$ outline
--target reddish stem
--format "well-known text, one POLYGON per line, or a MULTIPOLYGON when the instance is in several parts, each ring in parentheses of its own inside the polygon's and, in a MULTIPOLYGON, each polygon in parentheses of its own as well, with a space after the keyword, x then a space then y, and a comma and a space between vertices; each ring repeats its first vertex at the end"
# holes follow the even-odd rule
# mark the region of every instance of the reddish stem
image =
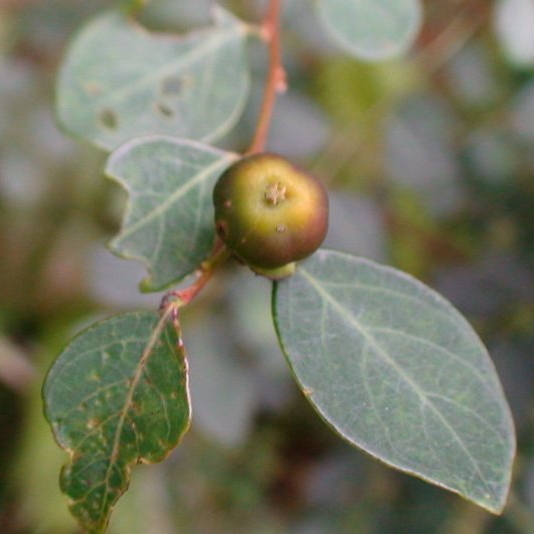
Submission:
POLYGON ((256 130, 253 141, 246 154, 251 154, 265 150, 266 143, 274 108, 277 93, 282 93, 287 89, 285 71, 282 64, 281 58, 280 25, 281 0, 270 0, 265 19, 260 30, 265 41, 268 45, 269 53, 269 70, 265 88, 264 95, 256 130))
POLYGON ((211 279, 216 269, 230 257, 231 253, 224 244, 218 241, 216 245, 215 250, 211 258, 202 263, 197 273, 198 277, 192 285, 185 288, 169 292, 162 298, 161 309, 166 311, 172 307, 177 314, 178 309, 190 303, 207 284, 211 279))

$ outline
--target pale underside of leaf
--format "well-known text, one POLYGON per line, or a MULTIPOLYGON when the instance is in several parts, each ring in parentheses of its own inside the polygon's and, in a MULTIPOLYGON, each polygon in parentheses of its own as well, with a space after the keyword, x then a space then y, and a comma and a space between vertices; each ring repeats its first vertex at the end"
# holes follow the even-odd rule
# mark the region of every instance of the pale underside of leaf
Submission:
POLYGON ((276 284, 273 303, 276 328, 286 356, 300 386, 319 413, 342 437, 386 463, 456 492, 493 512, 499 512, 504 505, 509 486, 515 445, 513 422, 493 365, 485 349, 467 322, 448 302, 427 287, 405 274, 350 255, 321 250, 298 268, 296 276, 276 284))
POLYGON ((166 317, 160 318, 154 312, 126 314, 108 319, 94 325, 77 336, 57 359, 47 377, 44 388, 45 412, 60 446, 70 454, 70 462, 63 470, 61 476, 62 491, 69 497, 71 510, 87 532, 104 532, 114 504, 129 485, 130 465, 141 462, 149 463, 161 461, 178 443, 189 426, 190 412, 185 354, 176 330, 166 317))
POLYGON ((138 259, 146 265, 150 275, 143 281, 143 290, 158 290, 180 280, 195 270, 208 255, 215 241, 214 217, 212 203, 212 190, 217 179, 227 166, 237 158, 235 154, 219 150, 197 142, 161 136, 151 136, 130 141, 111 154, 105 173, 120 184, 128 192, 128 202, 120 233, 110 242, 110 248, 116 253, 126 258, 138 259))
POLYGON ((406 52, 413 42, 421 25, 422 17, 422 8, 419 0, 318 0, 318 7, 319 13, 326 29, 333 39, 343 50, 362 59, 373 61, 387 59, 398 56, 406 52))
POLYGON ((66 130, 106 150, 112 150, 129 139, 147 134, 164 134, 206 141, 211 141, 225 134, 235 123, 243 110, 249 90, 249 77, 245 51, 247 35, 246 26, 221 8, 215 8, 216 24, 212 27, 192 31, 182 36, 152 34, 136 24, 120 11, 110 11, 97 18, 83 29, 73 43, 60 73, 57 94, 57 107, 59 120, 66 130))

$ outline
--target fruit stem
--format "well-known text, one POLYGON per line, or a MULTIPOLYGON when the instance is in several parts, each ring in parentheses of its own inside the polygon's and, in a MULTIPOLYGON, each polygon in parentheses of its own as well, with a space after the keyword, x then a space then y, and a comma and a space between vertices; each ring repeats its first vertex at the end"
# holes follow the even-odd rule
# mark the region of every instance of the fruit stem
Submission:
POLYGON ((270 0, 264 21, 261 27, 261 34, 269 49, 269 69, 264 92, 263 100, 253 141, 246 154, 251 154, 264 151, 270 126, 277 94, 282 93, 287 89, 286 74, 281 59, 280 26, 280 22, 281 0, 270 0))
POLYGON ((190 303, 207 284, 211 279, 217 268, 225 262, 231 255, 231 251, 218 239, 212 255, 208 260, 202 262, 197 272, 197 278, 192 285, 185 288, 168 292, 163 296, 160 307, 160 310, 166 315, 170 309, 175 316, 180 308, 190 303))

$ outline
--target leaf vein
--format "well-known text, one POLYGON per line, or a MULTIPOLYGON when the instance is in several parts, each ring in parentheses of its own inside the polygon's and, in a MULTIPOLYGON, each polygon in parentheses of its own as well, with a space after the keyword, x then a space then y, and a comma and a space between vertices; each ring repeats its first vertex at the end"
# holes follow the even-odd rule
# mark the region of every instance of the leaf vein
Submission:
POLYGON ((384 360, 414 392, 420 399, 422 403, 428 406, 435 416, 444 426, 453 438, 470 463, 481 481, 489 492, 492 493, 478 463, 472 455, 454 428, 447 419, 436 407, 409 375, 386 353, 375 339, 359 321, 352 315, 351 311, 334 299, 330 293, 324 289, 318 280, 305 270, 300 270, 311 286, 322 296, 341 317, 341 319, 350 324, 359 332, 376 354, 384 360))

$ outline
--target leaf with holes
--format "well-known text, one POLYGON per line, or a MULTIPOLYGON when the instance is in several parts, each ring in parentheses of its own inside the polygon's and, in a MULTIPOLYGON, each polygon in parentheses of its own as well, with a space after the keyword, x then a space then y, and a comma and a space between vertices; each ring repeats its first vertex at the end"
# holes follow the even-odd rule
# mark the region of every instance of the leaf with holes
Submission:
POLYGON ((61 473, 61 489, 69 498, 71 511, 79 520, 87 533, 99 533, 105 530, 114 504, 129 486, 130 465, 141 462, 148 463, 162 461, 178 443, 189 426, 190 412, 185 354, 175 327, 165 317, 161 318, 155 313, 143 312, 112 317, 92 326, 74 338, 54 363, 47 376, 43 391, 46 416, 51 425, 59 445, 69 453, 70 460, 61 473))
POLYGON ((318 0, 318 8, 321 19, 327 31, 341 48, 350 54, 362 59, 372 61, 387 59, 404 53, 412 44, 420 28, 422 20, 422 10, 420 0, 318 0))
POLYGON ((273 307, 276 329, 286 357, 302 390, 320 414, 343 438, 392 466, 453 491, 496 514, 503 509, 509 487, 515 446, 513 422, 494 367, 484 347, 465 319, 446 301, 432 290, 404 273, 343 253, 321 250, 300 266, 294 276, 275 284, 273 307))
POLYGON ((141 260, 147 267, 150 274, 143 282, 143 289, 149 291, 160 289, 178 281, 193 271, 208 255, 214 243, 215 236, 212 200, 212 190, 219 175, 237 158, 235 154, 219 150, 197 142, 161 136, 150 136, 125 143, 110 156, 105 171, 108 176, 120 183, 128 193, 129 200, 121 232, 109 245, 112 250, 123 257, 141 260))
POLYGON ((230 129, 240 116, 248 94, 249 83, 245 52, 247 27, 220 7, 214 10, 216 24, 212 27, 194 31, 182 36, 162 35, 149 33, 120 11, 106 12, 84 27, 72 44, 59 75, 57 94, 57 113, 60 122, 69 133, 81 137, 106 150, 111 150, 128 139, 149 134, 165 134, 205 141, 210 141, 220 137, 230 129))

